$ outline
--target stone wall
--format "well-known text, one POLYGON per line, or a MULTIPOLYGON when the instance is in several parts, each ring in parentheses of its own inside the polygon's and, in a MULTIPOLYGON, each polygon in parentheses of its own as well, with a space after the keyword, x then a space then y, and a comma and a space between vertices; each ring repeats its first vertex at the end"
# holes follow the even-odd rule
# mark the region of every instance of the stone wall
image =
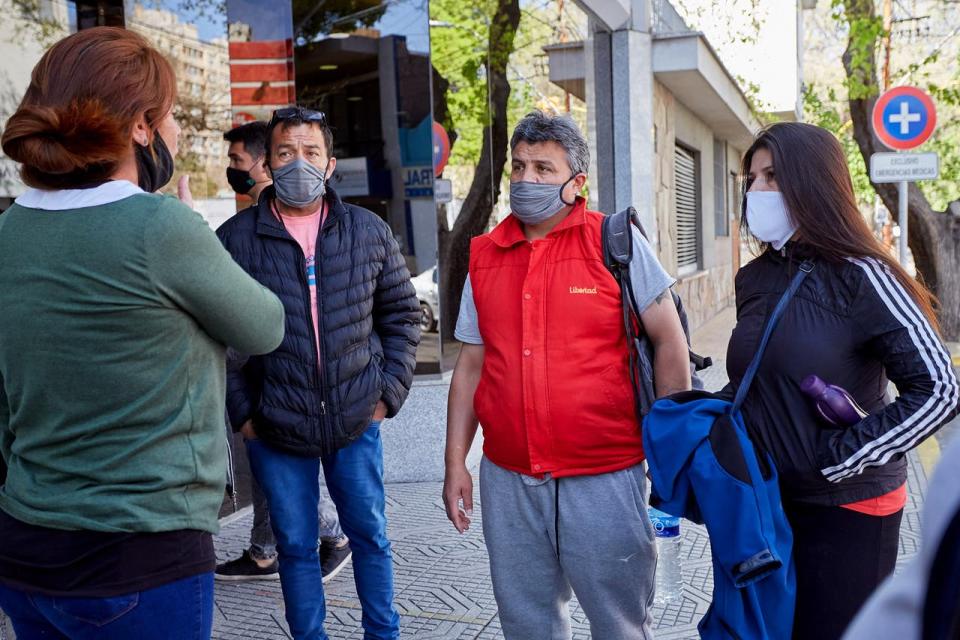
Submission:
POLYGON ((654 126, 655 130, 654 141, 656 160, 654 175, 655 185, 655 209, 658 256, 665 269, 671 274, 675 274, 677 270, 675 251, 675 229, 672 212, 675 206, 673 190, 674 176, 674 157, 673 150, 676 138, 675 127, 675 98, 662 84, 654 82, 654 126))
POLYGON ((732 265, 726 264, 706 271, 702 271, 690 277, 680 280, 674 289, 683 299, 691 332, 696 330, 714 317, 724 309, 734 304, 734 275, 732 265))
MULTIPOLYGON (((655 172, 655 197, 658 256, 665 269, 676 277, 677 273, 675 242, 674 149, 679 135, 682 142, 700 151, 701 223, 701 270, 679 280, 676 289, 684 301, 691 330, 695 330, 734 303, 733 241, 729 236, 715 236, 713 186, 713 132, 676 99, 661 83, 654 83, 654 114, 656 163, 655 172)), ((719 176, 722 181, 727 176, 719 176)))

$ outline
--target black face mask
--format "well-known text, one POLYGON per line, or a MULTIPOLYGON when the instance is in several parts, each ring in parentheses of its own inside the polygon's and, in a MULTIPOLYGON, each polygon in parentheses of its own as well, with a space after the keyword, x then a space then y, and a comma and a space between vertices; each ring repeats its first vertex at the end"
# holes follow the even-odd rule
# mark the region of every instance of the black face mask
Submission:
POLYGON ((173 176, 174 168, 173 159, 165 143, 159 133, 155 131, 151 154, 151 148, 134 143, 138 173, 138 183, 141 189, 149 193, 155 192, 167 184, 173 176))
POLYGON ((227 180, 233 190, 239 194, 248 194, 255 185, 256 181, 251 176, 249 171, 227 167, 226 172, 227 180))

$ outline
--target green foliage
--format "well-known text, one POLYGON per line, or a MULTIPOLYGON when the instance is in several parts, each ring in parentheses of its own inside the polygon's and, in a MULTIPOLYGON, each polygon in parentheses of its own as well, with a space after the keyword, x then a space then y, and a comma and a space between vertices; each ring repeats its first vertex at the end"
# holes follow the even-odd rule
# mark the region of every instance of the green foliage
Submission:
POLYGON ((220 188, 200 159, 195 153, 181 148, 175 159, 175 172, 169 183, 161 190, 165 193, 176 194, 178 181, 181 175, 190 175, 190 188, 195 198, 214 198, 220 188))
POLYGON ((852 123, 849 117, 843 110, 835 88, 826 87, 822 96, 815 85, 809 85, 804 88, 803 100, 805 120, 830 131, 837 137, 843 149, 850 171, 854 189, 859 204, 863 207, 871 206, 874 200, 874 192, 865 163, 859 148, 852 134, 852 123))
POLYGON ((714 34, 707 37, 716 45, 728 43, 756 44, 764 22, 761 0, 728 0, 722 3, 705 3, 687 0, 670 0, 681 16, 687 19, 694 28, 713 22, 722 25, 722 32, 725 36, 714 41, 714 34), (750 20, 746 23, 741 19, 745 16, 750 20))
POLYGON ((493 3, 488 0, 476 2, 463 2, 459 0, 435 0, 430 3, 432 61, 438 72, 450 83, 446 96, 447 105, 452 122, 444 123, 447 128, 457 130, 457 140, 452 149, 450 161, 451 165, 475 165, 479 157, 483 127, 489 123, 489 117, 486 69, 488 61, 487 43, 493 3))
POLYGON ((780 118, 773 110, 772 106, 761 98, 762 89, 759 84, 741 75, 737 75, 736 78, 737 83, 741 88, 743 94, 751 111, 758 120, 763 123, 768 124, 778 121, 780 118))
MULTIPOLYGON (((937 152, 940 157, 940 179, 935 181, 926 181, 919 184, 935 210, 945 210, 951 201, 960 199, 960 185, 956 178, 960 173, 960 86, 954 85, 945 87, 934 83, 928 83, 926 87, 937 106, 938 112, 938 124, 933 136, 925 146, 930 150, 937 152)), ((957 69, 960 60, 955 60, 953 69, 957 69)), ((960 74, 955 73, 955 78, 960 81, 960 74)))
POLYGON ((956 121, 948 124, 944 123, 943 128, 938 132, 937 136, 925 145, 926 150, 938 152, 940 159, 940 179, 933 181, 924 181, 919 183, 922 190, 933 208, 938 211, 946 209, 953 200, 960 200, 960 185, 956 180, 956 176, 960 175, 960 153, 958 149, 958 139, 960 135, 956 121))
POLYGON ((489 123, 490 113, 488 102, 487 69, 489 64, 507 59, 511 90, 508 107, 508 120, 513 123, 532 109, 545 107, 553 99, 544 92, 557 92, 550 88, 539 89, 533 78, 537 73, 537 65, 542 64, 542 45, 555 41, 555 9, 547 9, 553 2, 524 3, 519 27, 511 48, 495 47, 488 52, 489 27, 496 3, 491 0, 464 2, 460 0, 430 0, 432 62, 439 73, 450 83, 446 95, 451 122, 443 123, 446 128, 456 130, 457 137, 451 152, 450 165, 474 166, 479 159, 483 128, 489 123))
POLYGON ((886 34, 881 17, 876 15, 872 6, 873 0, 832 0, 833 17, 841 26, 845 26, 848 32, 848 48, 847 53, 853 73, 847 76, 846 85, 849 99, 867 99, 880 93, 877 81, 876 56, 881 38, 886 34))
POLYGON ((41 44, 44 49, 51 46, 58 40, 67 34, 68 25, 59 21, 41 6, 41 0, 11 0, 14 7, 20 14, 21 20, 15 22, 17 35, 35 40, 41 44))
MULTIPOLYGON (((827 88, 824 95, 818 95, 816 86, 805 90, 804 103, 810 121, 835 132, 846 152, 858 198, 863 205, 873 200, 873 188, 857 145, 854 141, 852 127, 846 112, 846 101, 876 97, 881 91, 876 65, 882 38, 886 35, 881 18, 875 15, 873 0, 832 0, 832 15, 839 28, 849 35, 848 54, 852 73, 848 74, 842 88, 847 95, 841 95, 836 88, 827 88)), ((954 82, 945 86, 929 80, 932 69, 943 72, 940 47, 930 52, 917 52, 916 59, 903 61, 903 68, 891 72, 892 84, 912 84, 928 90, 938 108, 938 125, 932 137, 920 150, 937 152, 940 157, 940 180, 918 182, 933 210, 945 210, 951 201, 960 198, 960 187, 954 178, 960 170, 960 89, 956 83, 960 78, 958 60, 953 61, 950 77, 954 82)))

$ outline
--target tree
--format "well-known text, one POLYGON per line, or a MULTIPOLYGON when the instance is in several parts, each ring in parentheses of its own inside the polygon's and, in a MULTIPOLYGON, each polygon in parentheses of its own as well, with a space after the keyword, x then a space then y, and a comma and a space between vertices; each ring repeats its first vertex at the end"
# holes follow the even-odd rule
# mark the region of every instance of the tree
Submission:
MULTIPOLYGON (((450 229, 441 223, 439 230, 439 262, 441 287, 442 329, 446 335, 452 335, 459 309, 459 303, 469 263, 469 246, 472 238, 484 232, 500 194, 500 183, 507 157, 508 145, 508 107, 511 89, 507 74, 507 69, 521 15, 519 0, 492 0, 479 7, 475 4, 466 9, 481 9, 488 19, 486 51, 483 57, 468 55, 463 62, 467 75, 485 80, 487 94, 482 104, 486 104, 478 161, 469 190, 456 221, 450 229)), ((447 100, 436 113, 442 122, 448 120, 452 107, 447 100)), ((452 89, 447 88, 444 94, 449 99, 452 89)))
MULTIPOLYGON (((960 199, 948 204, 944 211, 936 211, 919 186, 911 182, 908 193, 909 244, 919 273, 926 284, 940 299, 939 315, 944 335, 948 340, 960 340, 960 288, 956 283, 956 275, 960 270, 960 199)), ((873 153, 885 150, 873 132, 871 122, 872 109, 880 93, 876 60, 878 43, 884 34, 882 20, 877 16, 873 0, 834 0, 834 6, 844 10, 838 14, 848 28, 847 46, 843 58, 853 136, 866 164, 873 153)), ((897 184, 874 184, 874 189, 894 218, 899 221, 897 184)))

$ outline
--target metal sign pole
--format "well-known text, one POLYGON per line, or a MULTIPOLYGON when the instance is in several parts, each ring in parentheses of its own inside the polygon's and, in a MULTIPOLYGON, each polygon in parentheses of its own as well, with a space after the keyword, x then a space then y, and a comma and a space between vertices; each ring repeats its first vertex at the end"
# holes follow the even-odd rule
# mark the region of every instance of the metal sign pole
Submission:
POLYGON ((874 102, 871 118, 873 132, 883 144, 898 153, 876 153, 872 155, 870 165, 871 181, 875 183, 898 183, 899 260, 902 266, 906 267, 908 255, 909 223, 908 216, 908 189, 910 182, 935 179, 939 176, 939 160, 936 153, 902 153, 908 150, 917 148, 929 139, 936 125, 936 106, 929 95, 916 87, 904 86, 887 90, 874 102))
POLYGON ((899 224, 900 228, 899 249, 899 259, 902 267, 907 267, 908 233, 908 186, 910 184, 906 181, 900 181, 898 191, 899 199, 899 224))

